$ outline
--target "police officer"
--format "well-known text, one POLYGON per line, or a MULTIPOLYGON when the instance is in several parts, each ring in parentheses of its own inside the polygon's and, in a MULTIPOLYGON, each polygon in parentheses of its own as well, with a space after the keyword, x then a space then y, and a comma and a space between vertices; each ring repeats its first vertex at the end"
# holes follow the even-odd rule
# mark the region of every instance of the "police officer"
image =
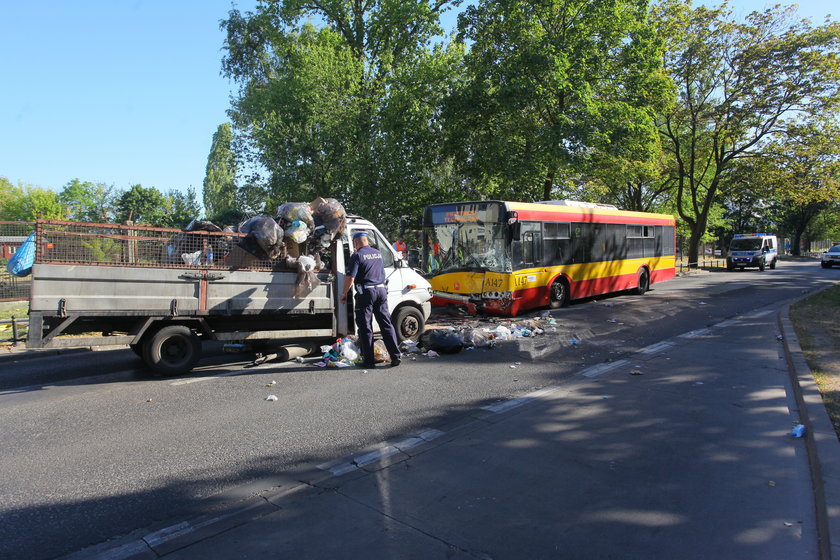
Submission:
POLYGON ((387 299, 388 295, 385 283, 385 273, 381 253, 369 245, 367 232, 358 232, 353 235, 354 252, 350 257, 340 300, 341 303, 346 303, 347 291, 355 284, 357 294, 355 301, 355 318, 364 367, 374 367, 372 316, 376 317, 384 343, 389 353, 392 367, 400 365, 401 359, 395 333, 389 313, 387 299))

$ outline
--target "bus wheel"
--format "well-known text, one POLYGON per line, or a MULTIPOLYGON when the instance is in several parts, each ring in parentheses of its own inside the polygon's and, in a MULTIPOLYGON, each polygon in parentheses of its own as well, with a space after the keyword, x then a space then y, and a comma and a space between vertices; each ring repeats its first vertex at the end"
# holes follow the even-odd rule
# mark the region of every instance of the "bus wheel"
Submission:
POLYGON ((638 285, 634 292, 638 295, 644 295, 649 288, 649 276, 647 271, 643 269, 643 271, 639 273, 638 280, 638 285))
POLYGON ((172 376, 179 375, 189 372, 199 361, 201 353, 201 343, 199 338, 189 327, 182 325, 171 325, 162 328, 148 338, 143 347, 144 361, 154 371, 165 376, 172 376))
POLYGON ((569 297, 569 291, 568 286, 565 280, 558 278, 552 284, 550 290, 550 298, 549 307, 553 309, 564 307, 568 305, 569 297))
POLYGON ((398 343, 407 340, 411 340, 415 342, 419 341, 420 336, 424 330, 425 324, 422 312, 413 307, 409 306, 405 306, 398 309, 392 318, 392 322, 395 328, 398 343))

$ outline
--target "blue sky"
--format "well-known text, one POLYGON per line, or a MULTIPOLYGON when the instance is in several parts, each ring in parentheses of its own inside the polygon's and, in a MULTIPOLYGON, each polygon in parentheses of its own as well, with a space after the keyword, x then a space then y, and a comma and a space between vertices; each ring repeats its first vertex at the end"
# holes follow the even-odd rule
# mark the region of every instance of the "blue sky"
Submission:
MULTIPOLYGON (((219 74, 224 36, 218 25, 232 7, 231 0, 41 0, 31 2, 0 0, 2 40, 0 61, 0 175, 14 182, 59 190, 72 179, 105 183, 124 190, 136 183, 162 190, 195 188, 200 200, 203 179, 212 136, 219 124, 226 121, 233 85, 219 74)), ((801 15, 820 23, 828 10, 824 1, 806 0, 799 3, 801 15)), ((732 1, 738 16, 774 4, 756 0, 732 1)), ((236 7, 243 11, 253 10, 257 0, 235 0, 236 7)), ((454 28, 455 17, 451 12, 443 22, 446 29, 454 28)))

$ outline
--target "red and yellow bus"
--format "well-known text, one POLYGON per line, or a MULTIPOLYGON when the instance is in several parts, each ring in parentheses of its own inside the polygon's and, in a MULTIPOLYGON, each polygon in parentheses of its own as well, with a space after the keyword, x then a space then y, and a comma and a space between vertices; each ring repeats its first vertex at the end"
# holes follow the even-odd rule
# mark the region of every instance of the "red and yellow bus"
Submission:
POLYGON ((471 312, 513 316, 525 310, 542 307, 563 307, 571 300, 626 290, 643 295, 652 283, 674 278, 675 272, 675 219, 672 215, 622 211, 613 206, 569 201, 530 203, 495 201, 474 201, 431 205, 425 208, 423 222, 423 266, 435 293, 431 304, 464 306, 471 312))

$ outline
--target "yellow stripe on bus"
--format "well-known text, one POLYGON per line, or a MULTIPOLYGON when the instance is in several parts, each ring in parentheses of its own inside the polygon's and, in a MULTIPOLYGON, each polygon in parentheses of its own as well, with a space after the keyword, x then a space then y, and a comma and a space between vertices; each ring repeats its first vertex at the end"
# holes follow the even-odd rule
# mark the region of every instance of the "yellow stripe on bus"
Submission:
POLYGON ((539 267, 519 270, 509 273, 488 272, 484 273, 468 272, 456 272, 439 275, 430 280, 433 290, 461 294, 477 294, 485 292, 510 292, 522 289, 545 286, 559 274, 566 275, 573 283, 610 277, 635 274, 645 265, 652 271, 675 268, 675 256, 664 256, 652 258, 627 259, 627 260, 539 267))

